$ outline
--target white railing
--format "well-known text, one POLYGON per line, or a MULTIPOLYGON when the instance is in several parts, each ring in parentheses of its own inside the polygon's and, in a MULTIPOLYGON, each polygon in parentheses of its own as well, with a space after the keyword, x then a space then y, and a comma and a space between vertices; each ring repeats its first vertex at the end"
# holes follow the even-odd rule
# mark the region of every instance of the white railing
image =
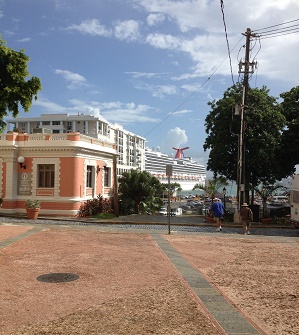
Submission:
MULTIPOLYGON (((67 141, 70 134, 70 133, 47 134, 42 134, 38 133, 39 134, 20 134, 20 135, 28 137, 27 141, 67 141)), ((86 135, 80 134, 80 138, 79 140, 83 142, 100 146, 104 146, 110 148, 112 148, 114 144, 110 141, 107 139, 97 139, 86 135)), ((6 141, 7 139, 7 135, 9 134, 0 134, 0 141, 6 141)))

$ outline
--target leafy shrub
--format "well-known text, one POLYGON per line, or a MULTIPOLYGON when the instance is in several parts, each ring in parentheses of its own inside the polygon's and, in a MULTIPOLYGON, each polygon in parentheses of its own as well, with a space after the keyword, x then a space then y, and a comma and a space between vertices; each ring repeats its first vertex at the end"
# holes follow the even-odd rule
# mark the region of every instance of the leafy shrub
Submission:
POLYGON ((114 211, 113 203, 113 199, 107 199, 100 195, 98 195, 97 198, 92 199, 88 200, 81 205, 78 214, 79 217, 87 217, 96 215, 102 213, 112 214, 114 211))
POLYGON ((288 217, 278 217, 276 216, 272 218, 272 223, 274 224, 281 225, 279 224, 283 225, 290 224, 290 218, 288 217))
POLYGON ((41 201, 36 199, 37 200, 34 200, 30 198, 29 198, 26 203, 25 206, 28 208, 40 208, 41 201))

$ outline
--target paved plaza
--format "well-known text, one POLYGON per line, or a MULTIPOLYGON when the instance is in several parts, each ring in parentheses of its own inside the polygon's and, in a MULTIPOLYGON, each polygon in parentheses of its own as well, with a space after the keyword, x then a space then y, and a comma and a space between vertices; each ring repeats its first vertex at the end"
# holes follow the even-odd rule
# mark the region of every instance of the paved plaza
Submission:
MULTIPOLYGON (((124 217, 106 223, 87 220, 44 219, 31 222, 22 218, 0 218, 0 258, 1 270, 0 281, 2 289, 0 306, 4 314, 0 322, 0 334, 10 334, 25 326, 54 319, 61 315, 66 315, 78 309, 84 309, 103 301, 122 296, 142 289, 143 285, 155 285, 175 276, 187 287, 190 294, 190 300, 194 299, 203 313, 213 325, 219 334, 240 335, 268 334, 253 319, 228 299, 226 295, 198 268, 188 260, 188 248, 180 250, 168 238, 168 218, 154 218, 150 216, 129 218, 124 217), (46 274, 51 276, 45 278, 54 280, 53 274, 58 274, 58 283, 52 284, 37 281, 38 277, 46 274), (112 277, 110 272, 105 279, 106 267, 115 273, 112 277), (126 273, 125 268, 131 269, 134 273, 126 273), (27 300, 28 307, 23 307, 27 300), (112 292, 115 287, 118 292, 112 292), (72 278, 73 273, 76 277, 72 278)), ((190 236, 190 242, 193 237, 204 236, 211 238, 244 239, 239 226, 224 225, 223 233, 215 233, 215 227, 205 225, 203 218, 171 218, 170 236, 181 234, 190 236)), ((266 240, 298 248, 298 230, 290 228, 264 227, 258 226, 252 230, 254 235, 245 238, 257 243, 266 240)))

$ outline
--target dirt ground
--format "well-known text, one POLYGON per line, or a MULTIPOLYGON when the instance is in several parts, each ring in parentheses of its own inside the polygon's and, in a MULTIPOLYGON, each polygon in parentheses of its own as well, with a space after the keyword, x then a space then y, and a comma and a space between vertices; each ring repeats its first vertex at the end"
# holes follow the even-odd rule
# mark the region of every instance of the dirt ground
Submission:
MULTIPOLYGON (((134 233, 117 233, 69 228, 50 228, 43 230, 0 249, 0 312, 0 335, 21 334, 25 335, 42 334, 114 334, 190 334, 215 335, 220 333, 169 261, 158 247, 150 235, 134 233), (80 275, 79 280, 65 283, 46 283, 35 280, 41 274, 64 272, 80 275)), ((210 281, 234 304, 268 334, 291 335, 299 334, 299 289, 298 285, 299 259, 299 241, 294 239, 277 242, 264 238, 249 236, 202 236, 198 233, 188 235, 163 235, 189 262, 210 281)), ((0 225, 0 242, 31 229, 31 227, 0 225)))

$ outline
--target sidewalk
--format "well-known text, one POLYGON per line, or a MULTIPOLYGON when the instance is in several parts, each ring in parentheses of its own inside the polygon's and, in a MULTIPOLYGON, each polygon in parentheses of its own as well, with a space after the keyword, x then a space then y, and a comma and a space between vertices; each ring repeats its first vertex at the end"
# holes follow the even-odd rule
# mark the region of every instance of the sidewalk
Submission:
MULTIPOLYGON (((2 293, 10 291, 13 305, 9 304, 11 312, 15 311, 19 325, 35 322, 37 316, 41 321, 57 317, 57 313, 62 316, 75 310, 88 308, 92 302, 97 304, 101 301, 105 301, 139 291, 149 285, 156 285, 175 276, 179 277, 197 300, 199 309, 203 310, 208 317, 221 334, 234 335, 252 335, 265 334, 261 329, 233 304, 196 268, 187 261, 184 255, 172 246, 161 232, 150 232, 135 235, 130 229, 126 232, 113 233, 113 228, 106 232, 102 226, 100 231, 97 226, 87 229, 83 227, 75 228, 48 227, 40 224, 28 226, 24 225, 0 225, 0 237, 5 236, 0 242, 0 249, 1 281, 2 293), (61 272, 59 271, 77 273, 81 278, 73 284, 63 283, 56 287, 50 287, 36 283, 36 277, 45 272, 61 272), (27 299, 28 316, 21 315, 22 306, 27 299), (2 263, 3 258, 8 257, 10 263, 2 263), (45 319, 41 314, 42 309, 46 312, 45 319), (95 274, 99 275, 100 281, 96 280, 95 274), (110 268, 115 273, 111 278, 110 268), (158 249, 151 243, 153 239, 158 249), (14 288, 9 290, 10 282, 14 288), (50 308, 51 300, 54 305, 50 308)), ((3 303, 6 304, 7 297, 3 296, 0 303, 0 309, 3 310, 3 303)), ((190 331, 188 334, 209 334, 201 331, 194 333, 190 331)), ((64 334, 78 334, 73 332, 64 331, 64 334)), ((2 323, 10 316, 4 315, 2 323)), ((182 315, 188 311, 179 311, 182 315)), ((0 334, 9 334, 4 331, 0 334)), ((190 295, 189 300, 193 301, 190 295)))
MULTIPOLYGON (((122 216, 117 217, 110 219, 100 219, 88 217, 72 217, 68 218, 64 217, 47 217, 39 216, 39 220, 46 220, 48 219, 62 221, 75 221, 89 223, 114 224, 120 224, 129 225, 133 224, 140 225, 148 224, 155 225, 168 225, 169 220, 167 216, 163 215, 142 215, 132 214, 134 215, 122 216)), ((213 227, 217 225, 213 223, 206 222, 204 216, 194 215, 183 215, 181 216, 174 216, 170 217, 170 224, 173 225, 198 226, 209 227, 213 227)), ((291 224, 280 225, 269 223, 271 224, 263 224, 260 222, 252 222, 251 227, 254 228, 269 228, 288 229, 292 229, 295 227, 291 224)), ((237 222, 222 222, 222 227, 233 228, 242 228, 242 224, 237 222)))

